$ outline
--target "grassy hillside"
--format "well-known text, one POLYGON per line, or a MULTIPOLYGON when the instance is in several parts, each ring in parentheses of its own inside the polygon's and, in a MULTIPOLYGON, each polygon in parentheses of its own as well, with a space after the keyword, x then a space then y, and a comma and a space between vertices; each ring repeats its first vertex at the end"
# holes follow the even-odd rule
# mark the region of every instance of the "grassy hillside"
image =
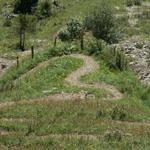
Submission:
MULTIPOLYGON (((85 49, 81 50, 78 40, 66 42, 62 42, 58 40, 57 46, 53 48, 54 36, 68 21, 71 17, 79 17, 82 21, 85 16, 91 12, 100 2, 99 0, 60 0, 61 9, 55 15, 39 21, 37 25, 37 29, 36 33, 27 36, 26 50, 33 44, 39 50, 31 60, 30 52, 27 56, 24 52, 20 53, 16 49, 16 45, 18 38, 13 32, 13 25, 9 27, 3 26, 5 19, 0 15, 0 52, 1 56, 7 58, 9 57, 14 58, 19 55, 19 66, 13 65, 0 77, 0 150, 10 149, 11 150, 49 150, 53 149, 64 150, 64 149, 71 150, 100 150, 98 149, 107 150, 125 150, 150 150, 150 90, 149 86, 143 85, 136 74, 128 65, 124 68, 112 68, 120 63, 115 58, 119 56, 121 63, 127 62, 131 59, 126 57, 121 53, 117 54, 105 43, 101 43, 100 50, 98 53, 94 52, 98 49, 93 35, 89 32, 85 34, 85 49), (73 53, 89 56, 98 67, 94 70, 95 66, 91 69, 88 60, 69 55, 73 53), (73 72, 81 68, 69 83, 66 79, 73 72), (113 95, 119 95, 118 98, 114 99, 113 95), (81 77, 76 81, 76 76, 81 77), (84 67, 86 62, 89 66, 84 67), (72 83, 76 82, 77 87, 72 83), (85 70, 81 67, 87 68, 85 70)), ((128 20, 128 11, 126 7, 126 0, 111 0, 110 3, 113 9, 115 16, 120 16, 120 26, 122 26, 122 40, 127 40, 134 36, 140 36, 141 39, 149 41, 149 34, 150 20, 148 17, 144 18, 137 16, 133 16, 138 20, 133 27, 128 20)), ((143 5, 139 7, 139 12, 148 11, 149 7, 143 5)), ((3 12, 5 1, 0 0, 0 11, 3 12)), ((13 3, 13 1, 9 0, 8 3, 13 3)), ((146 0, 143 2, 150 2, 150 0, 146 0)), ((12 18, 12 23, 15 21, 12 18)))

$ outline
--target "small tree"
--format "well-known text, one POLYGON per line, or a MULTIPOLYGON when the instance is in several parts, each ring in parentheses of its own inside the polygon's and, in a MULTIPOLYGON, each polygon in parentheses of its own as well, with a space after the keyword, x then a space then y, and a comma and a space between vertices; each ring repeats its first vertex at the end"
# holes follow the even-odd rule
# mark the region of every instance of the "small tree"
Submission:
POLYGON ((36 6, 38 2, 38 0, 16 0, 14 7, 14 13, 19 14, 31 14, 32 12, 32 8, 36 6))
POLYGON ((75 39, 79 39, 81 43, 81 49, 85 48, 84 47, 84 42, 83 44, 84 38, 84 27, 82 22, 75 18, 74 18, 70 20, 67 24, 66 28, 65 28, 59 32, 58 37, 63 41, 70 41, 68 40, 73 41, 75 39))
POLYGON ((93 34, 97 39, 101 39, 107 42, 108 43, 114 43, 118 41, 119 31, 119 27, 117 25, 117 21, 115 17, 113 16, 113 12, 110 5, 109 5, 107 1, 102 1, 99 6, 95 8, 91 15, 87 16, 84 23, 87 29, 87 30, 91 30, 93 34))
POLYGON ((19 37, 19 47, 23 52, 25 49, 25 41, 26 33, 29 32, 31 33, 35 31, 36 24, 36 20, 35 17, 28 15, 18 15, 20 16, 16 19, 15 28, 15 32, 19 37))
POLYGON ((37 15, 39 19, 42 19, 43 18, 52 16, 53 12, 52 14, 52 3, 48 0, 43 0, 45 1, 41 1, 38 5, 35 10, 35 15, 37 15))

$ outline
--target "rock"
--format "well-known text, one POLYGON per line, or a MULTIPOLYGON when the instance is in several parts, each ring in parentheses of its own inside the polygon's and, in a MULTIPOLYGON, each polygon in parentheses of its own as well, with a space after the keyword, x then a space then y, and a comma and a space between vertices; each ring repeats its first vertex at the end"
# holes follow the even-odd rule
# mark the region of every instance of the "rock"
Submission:
POLYGON ((117 45, 127 57, 131 58, 131 62, 129 64, 134 71, 138 74, 140 80, 144 83, 150 85, 150 64, 148 64, 148 56, 150 52, 150 41, 144 41, 139 38, 140 37, 135 37, 133 38, 129 39, 131 40, 124 41, 118 45, 117 45))
POLYGON ((4 69, 8 66, 6 64, 1 64, 1 69, 4 69))

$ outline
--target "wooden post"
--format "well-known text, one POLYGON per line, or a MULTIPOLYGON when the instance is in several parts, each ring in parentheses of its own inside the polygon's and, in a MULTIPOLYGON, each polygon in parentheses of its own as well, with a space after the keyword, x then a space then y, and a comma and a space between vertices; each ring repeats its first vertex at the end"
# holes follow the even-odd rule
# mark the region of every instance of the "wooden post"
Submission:
POLYGON ((54 47, 56 47, 57 43, 57 36, 55 36, 54 41, 54 47))
POLYGON ((33 60, 34 57, 34 46, 31 46, 31 56, 33 60))
POLYGON ((17 68, 19 68, 19 56, 17 56, 16 59, 17 68))

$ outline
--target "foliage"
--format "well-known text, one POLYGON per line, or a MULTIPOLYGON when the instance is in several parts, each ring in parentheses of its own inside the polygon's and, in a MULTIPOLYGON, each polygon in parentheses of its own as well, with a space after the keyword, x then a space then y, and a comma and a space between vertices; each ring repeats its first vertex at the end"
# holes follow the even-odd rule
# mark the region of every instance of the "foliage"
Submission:
POLYGON ((71 41, 75 39, 79 39, 83 36, 84 32, 84 28, 82 23, 79 19, 73 18, 67 23, 67 24, 66 28, 65 28, 59 32, 58 36, 62 41, 71 40, 71 41))
POLYGON ((108 43, 113 43, 118 42, 120 35, 120 29, 117 23, 117 19, 114 17, 113 12, 111 7, 108 3, 107 1, 103 1, 98 5, 100 6, 96 7, 94 11, 90 15, 86 17, 84 23, 87 29, 87 30, 91 30, 93 34, 97 39, 101 39, 107 42, 108 43))
POLYGON ((118 105, 120 106, 115 106, 112 110, 111 114, 111 118, 114 120, 122 120, 122 121, 126 119, 128 116, 127 117, 128 113, 124 106, 122 105, 123 106, 118 105))
POLYGON ((48 0, 43 0, 45 1, 41 1, 37 4, 39 5, 34 9, 34 14, 39 18, 37 19, 41 19, 52 16, 53 14, 52 7, 52 3, 48 0))
POLYGON ((101 54, 105 44, 104 43, 102 40, 98 40, 94 38, 95 39, 91 39, 86 45, 86 50, 90 56, 91 55, 93 54, 97 55, 101 54))
POLYGON ((61 38, 61 41, 66 42, 64 41, 69 41, 70 39, 70 35, 69 31, 65 28, 63 28, 59 31, 58 36, 60 40, 61 38))
POLYGON ((5 19, 3 26, 6 27, 10 27, 12 25, 12 21, 9 19, 5 19))
POLYGON ((36 6, 38 2, 38 0, 16 0, 14 7, 14 13, 21 14, 31 14, 32 12, 32 8, 36 6))
POLYGON ((15 25, 14 23, 15 35, 16 33, 19 37, 19 47, 23 52, 25 49, 25 40, 26 34, 27 32, 31 33, 35 31, 36 27, 36 18, 30 15, 19 15, 19 16, 16 20, 15 25))
POLYGON ((126 4, 129 8, 130 7, 134 5, 140 6, 142 4, 142 0, 126 0, 126 4))
POLYGON ((101 58, 104 60, 111 70, 112 69, 119 69, 121 71, 126 70, 128 67, 128 61, 124 54, 122 53, 120 49, 118 49, 115 47, 113 48, 106 46, 104 50, 102 52, 101 58))
POLYGON ((49 56, 52 57, 59 56, 68 55, 72 53, 77 51, 76 47, 70 44, 66 44, 64 45, 60 45, 56 47, 51 48, 49 51, 49 56))

